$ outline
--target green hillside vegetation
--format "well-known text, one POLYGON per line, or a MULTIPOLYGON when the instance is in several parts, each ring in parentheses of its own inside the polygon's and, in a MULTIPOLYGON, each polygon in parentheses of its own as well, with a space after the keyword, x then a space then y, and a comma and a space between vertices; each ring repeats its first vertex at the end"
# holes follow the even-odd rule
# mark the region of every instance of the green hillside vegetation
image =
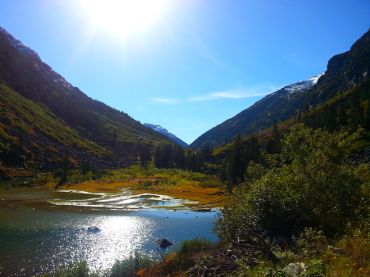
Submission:
POLYGON ((309 109, 304 113, 298 114, 298 119, 303 121, 310 126, 315 127, 323 127, 330 130, 333 130, 341 128, 346 128, 351 131, 355 130, 360 126, 369 129, 370 127, 370 111, 369 107, 370 99, 370 80, 367 80, 351 89, 343 92, 318 105, 318 106, 313 109, 309 109))
POLYGON ((36 163, 41 164, 51 164, 60 163, 66 154, 67 148, 71 159, 76 159, 81 156, 90 157, 107 157, 109 152, 98 145, 88 140, 83 138, 74 130, 70 128, 62 121, 56 117, 45 107, 27 99, 26 99, 4 84, 0 84, 0 157, 5 166, 16 167, 20 166, 34 168, 36 163))
POLYGON ((70 84, 61 76, 52 70, 47 64, 43 63, 37 54, 30 49, 23 45, 3 29, 0 29, 0 79, 24 97, 45 106, 57 117, 61 119, 72 128, 76 130, 82 136, 105 146, 110 146, 114 142, 111 138, 107 138, 107 133, 115 131, 117 142, 136 142, 139 137, 149 141, 165 141, 165 139, 156 133, 142 125, 123 112, 114 109, 96 100, 92 99, 78 89, 70 84))
MULTIPOLYGON (((105 151, 103 148, 90 141, 83 138, 74 130, 70 128, 62 121, 54 115, 45 107, 25 98, 4 84, 0 84, 0 114, 2 130, 7 130, 6 134, 2 133, 4 137, 11 137, 12 131, 16 137, 13 137, 13 141, 17 141, 18 137, 31 136, 35 133, 41 133, 51 139, 63 145, 71 145, 97 155, 102 155, 105 151), (15 134, 15 130, 19 130, 19 134, 15 134)), ((39 147, 43 147, 41 144, 39 147)))
POLYGON ((126 114, 116 110, 98 101, 92 99, 70 84, 41 60, 35 52, 23 45, 4 30, 0 28, 0 91, 1 95, 0 128, 0 176, 22 175, 20 170, 14 172, 14 168, 25 168, 29 170, 40 170, 47 171, 54 170, 60 167, 64 159, 68 158, 73 166, 89 161, 97 168, 103 168, 122 167, 135 162, 142 148, 148 148, 150 152, 154 146, 164 143, 170 143, 168 139, 143 125, 126 114))

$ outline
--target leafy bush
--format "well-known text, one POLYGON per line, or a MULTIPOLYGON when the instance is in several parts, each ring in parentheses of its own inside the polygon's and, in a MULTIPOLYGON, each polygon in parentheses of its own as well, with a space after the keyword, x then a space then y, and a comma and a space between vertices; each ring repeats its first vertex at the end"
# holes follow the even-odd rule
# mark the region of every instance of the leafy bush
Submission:
POLYGON ((324 236, 322 231, 318 231, 312 228, 306 228, 300 235, 300 236, 297 241, 297 248, 300 255, 311 257, 317 255, 321 253, 327 249, 328 243, 327 238, 324 236))
POLYGON ((322 260, 318 259, 313 259, 308 262, 305 274, 304 276, 311 277, 323 277, 328 275, 326 275, 327 271, 327 266, 322 260))
POLYGON ((310 129, 298 124, 285 137, 282 142, 282 157, 283 165, 279 168, 271 169, 264 175, 238 191, 232 198, 222 211, 223 216, 217 223, 216 230, 221 238, 226 241, 231 241, 242 237, 252 230, 256 232, 265 233, 271 237, 289 237, 293 234, 298 234, 306 227, 314 227, 322 230, 328 235, 335 235, 344 232, 347 223, 356 220, 356 213, 361 201, 361 182, 353 173, 351 168, 345 165, 344 160, 345 155, 343 142, 343 134, 310 129))

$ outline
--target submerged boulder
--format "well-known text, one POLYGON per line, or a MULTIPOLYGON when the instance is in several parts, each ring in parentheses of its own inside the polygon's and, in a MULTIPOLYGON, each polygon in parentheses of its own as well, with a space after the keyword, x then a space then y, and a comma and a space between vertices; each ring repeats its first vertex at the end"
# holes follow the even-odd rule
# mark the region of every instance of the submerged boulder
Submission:
POLYGON ((101 231, 98 227, 94 226, 89 226, 91 227, 87 227, 87 232, 90 233, 97 233, 101 231))
POLYGON ((159 239, 161 240, 156 240, 157 245, 162 249, 166 249, 174 244, 166 239, 159 239))

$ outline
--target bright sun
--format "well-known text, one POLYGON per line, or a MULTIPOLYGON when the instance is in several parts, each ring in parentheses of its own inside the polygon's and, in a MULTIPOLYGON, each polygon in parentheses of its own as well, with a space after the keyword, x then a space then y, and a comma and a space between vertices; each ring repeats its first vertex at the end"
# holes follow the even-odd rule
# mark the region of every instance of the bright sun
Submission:
POLYGON ((111 33, 119 38, 124 39, 130 35, 145 31, 151 27, 160 17, 163 13, 167 5, 168 0, 80 0, 83 8, 89 18, 92 25, 95 29, 100 29, 111 33))

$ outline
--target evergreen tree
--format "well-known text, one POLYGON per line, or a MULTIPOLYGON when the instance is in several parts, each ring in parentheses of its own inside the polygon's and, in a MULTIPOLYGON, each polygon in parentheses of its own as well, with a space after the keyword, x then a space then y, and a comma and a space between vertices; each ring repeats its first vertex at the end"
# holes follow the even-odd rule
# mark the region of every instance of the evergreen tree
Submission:
POLYGON ((255 136, 251 136, 249 140, 248 141, 248 152, 247 154, 248 158, 248 162, 251 161, 259 162, 261 158, 260 147, 259 143, 255 136))
POLYGON ((80 165, 80 172, 84 175, 86 175, 89 171, 93 171, 92 170, 89 160, 84 160, 86 161, 82 161, 80 165))
POLYGON ((281 145, 280 140, 281 142, 281 136, 277 126, 276 122, 274 122, 272 130, 272 137, 268 142, 267 149, 268 153, 273 154, 279 153, 281 149, 281 145))
POLYGON ((66 154, 63 159, 63 161, 60 168, 54 173, 54 177, 57 178, 59 178, 59 182, 56 186, 55 188, 59 187, 59 186, 64 184, 67 182, 69 173, 70 171, 70 162, 68 157, 67 154, 66 154))
POLYGON ((337 120, 337 110, 333 108, 329 108, 331 109, 327 112, 325 120, 325 126, 327 129, 328 130, 334 130, 338 127, 337 120))
POLYGON ((365 117, 363 109, 361 105, 360 99, 355 94, 351 99, 351 124, 353 129, 357 129, 358 125, 362 126, 364 122, 364 117, 365 117))
POLYGON ((363 124, 366 126, 363 126, 369 130, 370 130, 370 100, 368 100, 368 103, 366 113, 366 124, 363 124))
POLYGON ((10 144, 8 148, 0 152, 0 158, 6 165, 11 166, 19 167, 24 166, 24 165, 26 161, 26 151, 24 147, 23 146, 21 139, 18 139, 18 141, 10 144))
POLYGON ((233 148, 230 155, 227 168, 228 182, 231 187, 240 183, 244 181, 245 169, 245 164, 243 161, 243 152, 242 141, 240 135, 238 135, 235 139, 233 144, 233 148))
POLYGON ((143 144, 142 143, 139 147, 139 156, 140 164, 143 169, 147 169, 148 165, 150 163, 152 156, 151 158, 151 153, 150 149, 147 145, 143 144))
POLYGON ((344 106, 342 105, 340 105, 337 109, 338 122, 339 126, 346 126, 348 122, 347 117, 347 112, 344 106))

